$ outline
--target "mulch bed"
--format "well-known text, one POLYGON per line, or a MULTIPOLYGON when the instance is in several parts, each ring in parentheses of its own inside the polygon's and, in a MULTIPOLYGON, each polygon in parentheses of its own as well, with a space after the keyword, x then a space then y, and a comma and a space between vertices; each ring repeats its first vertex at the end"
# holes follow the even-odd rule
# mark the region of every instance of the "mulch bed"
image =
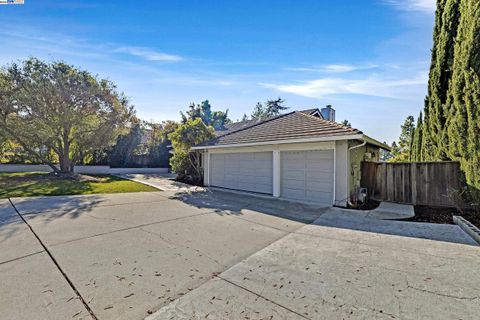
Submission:
POLYGON ((453 215, 458 215, 462 216, 476 226, 480 228, 480 213, 477 213, 473 210, 465 210, 462 212, 455 208, 435 207, 418 205, 414 207, 415 209, 415 217, 408 219, 402 221, 426 222, 430 223, 449 224, 454 224, 453 219, 453 215))

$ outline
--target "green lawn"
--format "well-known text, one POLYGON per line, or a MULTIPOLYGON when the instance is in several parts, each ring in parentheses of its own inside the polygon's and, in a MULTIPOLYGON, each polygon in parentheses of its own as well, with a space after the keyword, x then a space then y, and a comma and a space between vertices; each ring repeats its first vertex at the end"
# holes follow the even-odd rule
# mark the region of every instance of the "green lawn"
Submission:
POLYGON ((150 186, 113 176, 105 175, 101 176, 97 175, 93 177, 100 178, 100 182, 88 182, 56 177, 46 173, 41 173, 29 172, 27 173, 0 173, 0 198, 16 197, 39 196, 70 195, 85 194, 108 193, 141 192, 157 191, 159 190, 150 186))

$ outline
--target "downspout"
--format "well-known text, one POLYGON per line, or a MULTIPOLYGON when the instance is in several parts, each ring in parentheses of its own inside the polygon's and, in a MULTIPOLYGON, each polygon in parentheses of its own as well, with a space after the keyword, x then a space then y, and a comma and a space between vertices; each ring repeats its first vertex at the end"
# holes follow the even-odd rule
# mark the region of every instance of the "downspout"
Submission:
POLYGON ((348 151, 350 151, 357 148, 365 146, 367 143, 367 141, 362 139, 363 141, 364 142, 360 144, 349 148, 348 151))
MULTIPOLYGON (((350 158, 350 151, 354 149, 359 148, 366 146, 367 142, 365 139, 361 139, 364 141, 360 144, 355 146, 350 147, 348 150, 348 155, 350 158)), ((353 206, 353 205, 350 200, 350 194, 349 197, 348 196, 347 201, 348 205, 353 206)))

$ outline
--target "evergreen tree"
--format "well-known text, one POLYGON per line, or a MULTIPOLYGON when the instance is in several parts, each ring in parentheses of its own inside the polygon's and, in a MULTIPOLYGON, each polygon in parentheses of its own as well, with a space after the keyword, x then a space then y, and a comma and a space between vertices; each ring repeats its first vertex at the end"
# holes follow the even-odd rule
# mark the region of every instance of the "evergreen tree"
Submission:
POLYGON ((421 147, 422 147, 423 129, 423 125, 422 112, 420 112, 420 114, 417 120, 416 128, 414 128, 412 136, 412 138, 410 150, 410 161, 418 162, 422 160, 420 153, 421 147))
POLYGON ((415 128, 415 124, 414 117, 410 115, 405 120, 403 125, 401 125, 401 133, 399 139, 399 144, 400 152, 409 153, 414 130, 415 128))
POLYGON ((480 189, 480 127, 480 2, 476 0, 438 0, 434 33, 434 43, 428 88, 428 94, 425 100, 424 118, 422 124, 416 132, 412 146, 412 160, 456 160, 460 162, 468 184, 480 189))
POLYGON ((279 98, 271 100, 267 100, 265 104, 265 108, 266 110, 267 116, 275 116, 279 115, 282 111, 284 111, 288 109, 288 107, 284 106, 285 100, 279 97, 279 98))
POLYGON ((434 45, 433 45, 429 78, 428 87, 428 95, 425 100, 425 116, 424 121, 426 125, 423 131, 421 160, 442 160, 446 159, 445 147, 446 139, 445 129, 446 118, 450 111, 444 107, 447 99, 447 92, 451 81, 455 39, 457 32, 457 28, 459 21, 459 2, 464 0, 437 0, 437 9, 435 17, 435 25, 433 37, 434 45))
POLYGON ((262 104, 263 103, 257 102, 256 106, 255 106, 254 110, 251 115, 251 118, 254 119, 261 119, 265 117, 265 113, 266 113, 264 108, 262 104))
POLYGON ((189 120, 194 120, 199 118, 203 121, 205 125, 214 127, 217 130, 224 128, 225 124, 232 123, 228 116, 228 109, 225 111, 211 111, 211 105, 207 99, 199 104, 192 103, 189 105, 189 109, 186 113, 180 112, 182 119, 182 123, 185 123, 189 120))
POLYGON ((449 115, 447 122, 448 144, 446 152, 450 159, 460 161, 462 169, 465 173, 467 183, 474 186, 478 189, 480 185, 480 136, 480 2, 476 0, 462 0, 460 4, 460 19, 454 51, 453 70, 451 85, 448 92, 448 99, 446 105, 449 115))
POLYGON ((279 97, 280 98, 269 100, 267 100, 263 106, 262 103, 258 102, 257 103, 251 115, 252 119, 265 119, 274 116, 280 115, 282 111, 289 109, 289 107, 284 106, 285 100, 279 97))

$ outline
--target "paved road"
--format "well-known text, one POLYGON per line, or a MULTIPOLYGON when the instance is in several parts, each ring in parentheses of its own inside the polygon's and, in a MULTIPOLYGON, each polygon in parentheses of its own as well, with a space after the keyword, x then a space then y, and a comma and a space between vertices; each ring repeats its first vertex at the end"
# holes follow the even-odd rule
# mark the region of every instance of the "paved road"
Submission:
POLYGON ((381 318, 471 318, 480 312, 478 288, 480 284, 480 251, 457 227, 378 221, 340 211, 219 192, 195 191, 182 189, 146 193, 12 199, 12 203, 28 224, 24 222, 7 200, 0 203, 0 319, 92 319, 91 311, 97 319, 142 319, 148 316, 155 319, 266 319, 381 318))

